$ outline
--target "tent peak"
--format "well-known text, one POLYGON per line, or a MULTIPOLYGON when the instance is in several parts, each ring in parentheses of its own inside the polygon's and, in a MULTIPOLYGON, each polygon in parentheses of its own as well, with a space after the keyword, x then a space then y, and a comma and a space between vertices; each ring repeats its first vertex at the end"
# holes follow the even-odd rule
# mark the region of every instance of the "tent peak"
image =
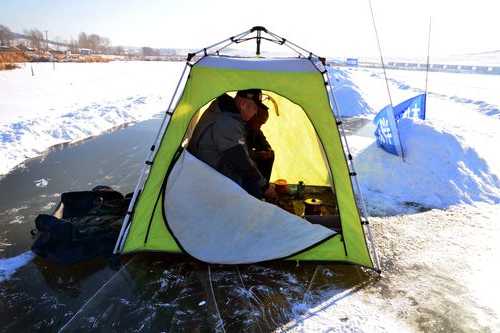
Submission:
POLYGON ((262 31, 267 33, 268 32, 266 28, 262 26, 255 26, 251 28, 250 31, 251 32, 258 31, 262 31))
POLYGON ((259 57, 261 54, 261 42, 264 40, 268 42, 287 47, 297 55, 298 57, 318 60, 325 65, 326 63, 326 59, 317 55, 290 41, 270 31, 263 26, 254 26, 248 30, 225 39, 214 44, 203 48, 195 52, 188 54, 187 59, 188 63, 194 59, 210 55, 220 55, 223 50, 234 44, 238 44, 254 40, 256 41, 256 50, 255 54, 259 57))

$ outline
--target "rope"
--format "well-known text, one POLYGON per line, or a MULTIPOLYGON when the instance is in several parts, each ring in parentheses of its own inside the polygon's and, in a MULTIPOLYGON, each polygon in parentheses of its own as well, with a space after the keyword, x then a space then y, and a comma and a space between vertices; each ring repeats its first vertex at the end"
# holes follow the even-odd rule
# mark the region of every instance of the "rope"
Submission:
MULTIPOLYGON (((322 265, 317 265, 315 268, 314 273, 313 271, 313 276, 312 276, 307 289, 305 294, 307 294, 310 290, 314 280, 317 274, 318 270, 318 268, 322 265)), ((305 299, 305 296, 304 297, 305 299)))
POLYGON ((308 286, 304 294, 302 302, 305 303, 306 303, 306 299, 316 276, 318 271, 318 268, 321 266, 319 265, 316 266, 310 281, 309 282, 308 286))
POLYGON ((238 266, 236 266, 236 268, 239 278, 244 289, 249 291, 250 292, 246 287, 245 283, 244 282, 238 266))
POLYGON ((120 273, 136 258, 134 257, 133 257, 114 274, 110 277, 110 279, 106 282, 95 292, 93 296, 90 297, 74 315, 70 318, 68 322, 61 327, 58 332, 63 332, 73 321, 85 308, 88 304, 90 304, 97 295, 120 273))
POLYGON ((218 307, 217 302, 214 291, 212 282, 211 271, 211 267, 212 266, 208 265, 208 271, 209 283, 211 291, 212 296, 214 301, 216 311, 219 318, 219 323, 221 326, 223 332, 225 333, 224 322, 218 307))
MULTIPOLYGON (((236 265, 236 270, 238 274, 239 278, 244 290, 249 294, 251 298, 255 299, 259 306, 263 302, 255 295, 251 289, 247 288, 243 280, 243 278, 240 272, 238 265, 236 265)), ((258 320, 256 323, 260 332, 264 332, 266 330, 263 330, 258 320)), ((262 312, 263 316, 265 316, 265 314, 266 313, 262 312)))
POLYGON ((247 288, 244 282, 238 266, 236 266, 236 269, 243 287, 250 295, 258 304, 262 304, 263 303, 259 297, 250 289, 252 288, 247 288))

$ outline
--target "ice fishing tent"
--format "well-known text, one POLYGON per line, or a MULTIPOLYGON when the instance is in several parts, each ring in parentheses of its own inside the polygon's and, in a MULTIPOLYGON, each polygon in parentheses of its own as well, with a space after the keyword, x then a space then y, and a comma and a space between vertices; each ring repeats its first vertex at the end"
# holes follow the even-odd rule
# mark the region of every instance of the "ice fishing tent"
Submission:
POLYGON ((324 60, 261 27, 255 27, 250 30, 188 56, 187 62, 156 140, 142 172, 114 252, 121 254, 148 251, 176 253, 186 253, 200 260, 211 263, 231 264, 248 263, 279 259, 303 261, 342 261, 378 269, 376 254, 373 247, 369 250, 365 236, 365 229, 370 236, 366 219, 361 217, 353 188, 354 171, 352 161, 339 130, 343 123, 334 115, 335 105, 324 60), (309 185, 326 186, 335 194, 341 227, 335 230, 311 223, 274 205, 255 199, 233 182, 183 149, 198 119, 212 101, 222 94, 250 88, 262 88, 265 103, 270 107, 270 119, 262 129, 276 152, 276 159, 271 180, 284 177, 290 183, 297 183, 300 179, 309 185), (299 57, 283 58, 268 58, 259 56, 261 39, 288 46, 298 53, 299 57), (220 55, 228 45, 253 39, 257 41, 257 57, 244 58, 220 55))

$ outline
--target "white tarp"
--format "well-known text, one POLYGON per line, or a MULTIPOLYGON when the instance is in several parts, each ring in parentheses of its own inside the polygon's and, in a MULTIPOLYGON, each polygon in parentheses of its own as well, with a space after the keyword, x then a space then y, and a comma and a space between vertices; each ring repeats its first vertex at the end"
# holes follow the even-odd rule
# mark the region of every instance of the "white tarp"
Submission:
POLYGON ((314 225, 276 206, 259 200, 251 196, 238 185, 189 153, 185 150, 176 163, 169 177, 166 188, 164 205, 167 222, 174 235, 185 251, 195 258, 208 263, 235 264, 250 263, 287 257, 321 241, 336 232, 319 225, 314 225))

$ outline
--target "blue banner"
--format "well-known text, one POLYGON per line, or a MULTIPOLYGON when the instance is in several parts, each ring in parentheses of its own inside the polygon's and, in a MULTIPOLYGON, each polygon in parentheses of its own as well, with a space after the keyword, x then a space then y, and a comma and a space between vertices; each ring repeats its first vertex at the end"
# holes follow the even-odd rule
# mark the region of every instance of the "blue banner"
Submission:
POLYGON ((425 120, 426 104, 426 94, 422 94, 417 96, 416 96, 405 101, 399 104, 394 107, 394 118, 398 121, 402 118, 407 118, 420 119, 425 120))
POLYGON ((403 156, 403 152, 399 137, 398 129, 394 115, 393 108, 389 105, 381 110, 375 117, 374 122, 376 125, 375 135, 378 145, 389 153, 400 156, 403 156))

